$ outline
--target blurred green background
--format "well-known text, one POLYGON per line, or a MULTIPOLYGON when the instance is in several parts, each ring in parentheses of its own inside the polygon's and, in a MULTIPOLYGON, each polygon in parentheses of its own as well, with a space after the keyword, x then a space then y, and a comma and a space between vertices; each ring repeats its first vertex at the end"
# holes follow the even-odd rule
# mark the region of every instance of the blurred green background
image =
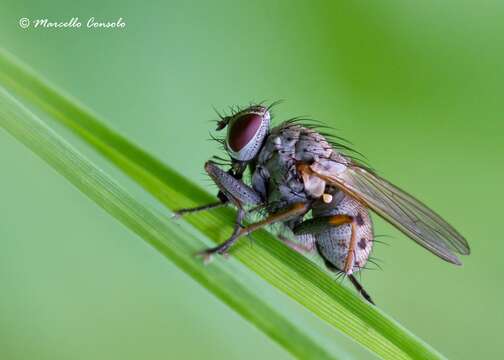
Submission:
MULTIPOLYGON (((0 45, 104 117, 114 127, 171 166, 213 192, 202 171, 203 162, 217 152, 215 143, 207 141, 216 109, 252 101, 286 99, 276 110, 276 122, 293 115, 308 115, 334 126, 338 134, 350 139, 379 173, 424 200, 466 235, 473 250, 461 269, 440 261, 375 217, 377 231, 390 246, 377 244, 374 253, 385 271, 366 271, 361 279, 380 307, 451 359, 498 358, 504 354, 500 339, 504 323, 502 307, 504 269, 502 231, 504 133, 503 113, 504 73, 504 2, 494 1, 353 2, 243 1, 184 2, 92 1, 83 2, 2 0, 0 16, 0 45), (64 21, 77 16, 84 24, 91 15, 102 20, 125 19, 125 30, 59 29, 22 29, 17 25, 20 17, 64 21)), ((190 358, 223 359, 290 358, 289 354, 229 309, 77 191, 49 167, 2 131, 0 135, 0 161, 3 165, 0 190, 0 359, 85 359, 190 358)), ((319 327, 328 337, 323 340, 344 358, 375 358, 270 288, 267 295, 299 310, 299 324, 319 327)), ((121 180, 138 197, 160 208, 155 202, 87 148, 80 149, 121 180)))

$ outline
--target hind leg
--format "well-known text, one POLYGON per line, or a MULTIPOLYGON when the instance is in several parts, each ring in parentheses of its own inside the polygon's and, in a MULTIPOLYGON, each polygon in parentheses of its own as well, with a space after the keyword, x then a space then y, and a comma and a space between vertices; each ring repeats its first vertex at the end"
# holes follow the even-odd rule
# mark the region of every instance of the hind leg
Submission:
MULTIPOLYGON (((294 228, 294 233, 299 236, 303 234, 306 235, 310 234, 314 236, 324 233, 332 227, 336 227, 348 224, 351 225, 351 233, 347 250, 348 252, 345 262, 342 264, 343 268, 341 269, 332 262, 328 257, 321 244, 321 238, 315 241, 315 245, 318 253, 323 260, 327 268, 331 271, 342 274, 348 277, 352 284, 361 295, 370 303, 374 305, 374 303, 370 296, 349 270, 352 268, 355 255, 355 240, 356 226, 353 216, 339 214, 341 215, 335 215, 316 218, 305 221, 294 228)), ((327 241, 326 237, 322 236, 323 241, 327 241)))
MULTIPOLYGON (((375 304, 371 297, 358 281, 353 274, 347 275, 349 274, 345 274, 348 278, 359 294, 361 294, 364 298, 366 300, 373 305, 375 305, 375 304)), ((327 259, 320 250, 320 248, 317 244, 316 248, 318 253, 321 257, 323 259, 324 263, 329 270, 336 273, 344 273, 327 259)))
POLYGON ((310 253, 314 251, 315 247, 315 241, 313 237, 309 236, 310 237, 304 236, 296 236, 297 240, 295 241, 284 235, 278 233, 277 237, 284 243, 292 249, 300 253, 310 253))

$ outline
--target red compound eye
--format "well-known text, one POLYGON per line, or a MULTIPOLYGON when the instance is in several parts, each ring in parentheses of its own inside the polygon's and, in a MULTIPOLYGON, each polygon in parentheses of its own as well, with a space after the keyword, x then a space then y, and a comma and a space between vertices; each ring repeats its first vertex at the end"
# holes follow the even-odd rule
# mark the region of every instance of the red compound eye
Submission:
POLYGON ((242 149, 253 139, 259 129, 264 118, 260 115, 252 113, 248 113, 236 119, 229 130, 228 137, 228 143, 230 147, 233 151, 238 152, 242 149))

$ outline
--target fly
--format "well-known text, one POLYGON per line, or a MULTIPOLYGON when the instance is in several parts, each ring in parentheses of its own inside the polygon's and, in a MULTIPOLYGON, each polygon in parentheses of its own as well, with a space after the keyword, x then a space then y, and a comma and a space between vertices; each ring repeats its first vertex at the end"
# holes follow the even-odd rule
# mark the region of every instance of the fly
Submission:
POLYGON ((178 210, 177 216, 229 205, 237 208, 236 225, 232 234, 226 241, 215 247, 204 250, 201 254, 208 259, 215 254, 225 254, 238 239, 270 224, 281 223, 293 234, 294 241, 284 234, 279 236, 285 243, 300 252, 316 252, 323 260, 328 269, 346 276, 365 299, 374 304, 369 295, 353 275, 366 265, 375 240, 370 212, 373 211, 417 243, 442 259, 457 265, 462 265, 456 254, 466 255, 470 253, 469 245, 462 235, 431 209, 415 198, 389 182, 350 156, 341 151, 342 146, 328 141, 316 128, 297 119, 287 120, 272 129, 271 124, 270 106, 252 105, 229 116, 220 116, 217 131, 228 130, 222 142, 230 159, 230 168, 225 170, 212 160, 205 163, 205 170, 219 188, 218 201, 195 208, 178 210), (247 214, 258 209, 265 209, 266 215, 261 221, 244 226, 240 226, 247 214), (250 181, 244 181, 243 176, 248 168, 251 174, 250 181))

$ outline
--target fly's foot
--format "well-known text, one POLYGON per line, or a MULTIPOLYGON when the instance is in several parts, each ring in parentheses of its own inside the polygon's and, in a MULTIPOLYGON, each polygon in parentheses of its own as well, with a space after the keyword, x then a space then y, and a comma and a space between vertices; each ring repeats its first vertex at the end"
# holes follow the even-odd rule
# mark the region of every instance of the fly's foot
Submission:
POLYGON ((213 259, 213 253, 208 252, 208 250, 203 250, 205 251, 201 251, 195 254, 197 255, 195 256, 199 256, 203 258, 202 259, 205 266, 206 265, 210 264, 213 259))
POLYGON ((214 247, 202 251, 196 254, 202 257, 205 264, 208 264, 212 259, 214 254, 222 255, 226 258, 229 256, 228 253, 229 250, 244 233, 244 229, 245 229, 241 223, 243 220, 245 214, 243 210, 239 208, 236 220, 236 224, 233 232, 231 236, 224 242, 214 247))
POLYGON ((170 218, 173 220, 176 220, 182 217, 183 215, 183 213, 179 211, 175 211, 171 216, 170 218))
POLYGON ((209 264, 213 259, 213 255, 217 254, 222 256, 228 259, 229 255, 228 250, 234 242, 236 240, 232 239, 231 239, 215 247, 209 248, 199 252, 195 255, 202 257, 203 261, 205 264, 209 264))

